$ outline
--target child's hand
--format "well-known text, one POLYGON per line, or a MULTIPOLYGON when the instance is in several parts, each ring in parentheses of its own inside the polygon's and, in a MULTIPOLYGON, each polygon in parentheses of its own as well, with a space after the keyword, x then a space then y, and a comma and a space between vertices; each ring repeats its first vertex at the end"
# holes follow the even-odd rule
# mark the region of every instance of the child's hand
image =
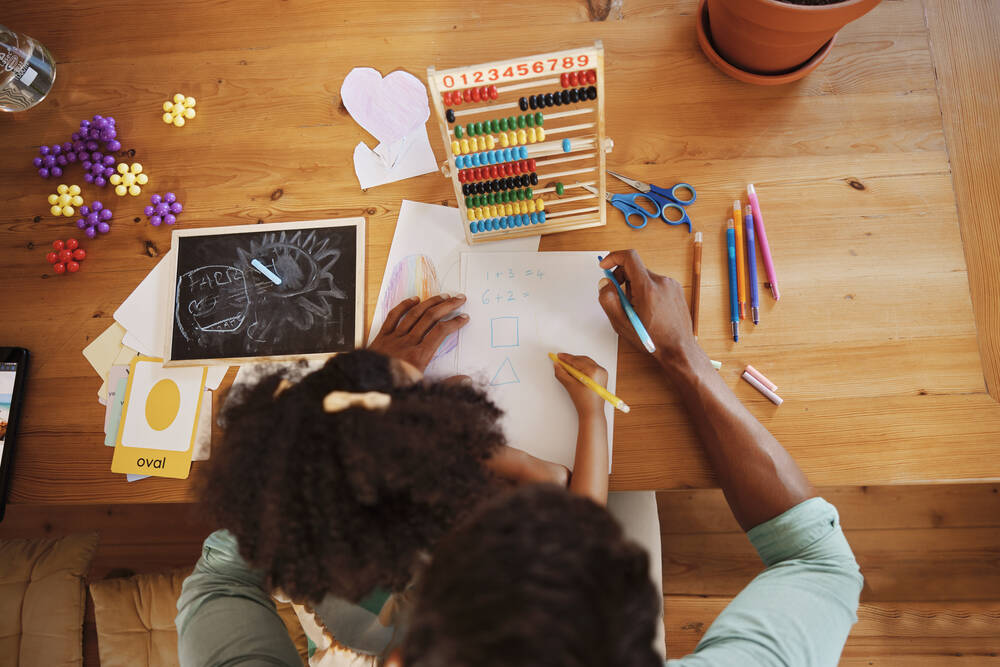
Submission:
MULTIPOLYGON (((604 399, 594 391, 572 376, 561 365, 553 364, 556 379, 564 386, 581 417, 597 414, 604 416, 604 399)), ((593 379, 598 384, 603 387, 607 387, 608 372, 588 356, 578 356, 565 353, 558 353, 558 358, 593 379)))

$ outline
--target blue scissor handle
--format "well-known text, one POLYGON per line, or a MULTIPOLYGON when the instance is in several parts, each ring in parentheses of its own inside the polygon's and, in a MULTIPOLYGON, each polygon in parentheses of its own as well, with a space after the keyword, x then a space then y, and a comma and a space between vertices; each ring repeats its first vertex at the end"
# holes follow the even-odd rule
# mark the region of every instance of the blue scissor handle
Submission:
POLYGON ((686 183, 679 183, 668 189, 661 188, 655 185, 650 185, 650 191, 667 199, 672 202, 679 204, 683 206, 688 206, 697 200, 697 194, 694 188, 690 185, 686 183), (691 195, 689 199, 683 199, 678 194, 678 190, 685 190, 689 191, 691 195))
POLYGON ((654 198, 642 193, 638 193, 627 195, 613 195, 611 201, 612 205, 625 215, 625 221, 628 226, 634 229, 643 229, 647 224, 650 218, 659 216, 661 212, 661 206, 654 198), (636 201, 640 198, 649 203, 654 210, 648 210, 636 201), (630 222, 631 217, 637 216, 642 218, 642 223, 637 225, 630 222))
POLYGON ((669 225, 676 225, 687 224, 689 233, 692 231, 692 225, 691 220, 683 205, 672 203, 664 203, 661 208, 661 218, 669 225), (680 215, 679 219, 673 220, 668 217, 668 210, 672 211, 676 210, 680 215))

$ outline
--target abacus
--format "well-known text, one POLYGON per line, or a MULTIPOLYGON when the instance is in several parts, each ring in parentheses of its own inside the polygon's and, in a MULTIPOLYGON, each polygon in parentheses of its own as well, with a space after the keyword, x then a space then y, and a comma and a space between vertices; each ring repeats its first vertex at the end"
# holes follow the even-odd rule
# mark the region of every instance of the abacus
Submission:
POLYGON ((605 197, 606 190, 605 155, 614 145, 605 135, 603 46, 599 40, 593 46, 439 71, 428 67, 428 80, 448 159, 441 171, 452 180, 469 244, 508 238, 554 233, 606 224, 605 197), (599 195, 587 190, 584 185, 597 188, 599 195))

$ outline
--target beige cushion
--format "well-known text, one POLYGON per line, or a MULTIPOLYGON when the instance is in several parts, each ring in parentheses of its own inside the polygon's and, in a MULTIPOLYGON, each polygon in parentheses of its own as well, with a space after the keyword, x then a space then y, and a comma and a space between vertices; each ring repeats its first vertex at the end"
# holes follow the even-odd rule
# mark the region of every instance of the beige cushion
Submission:
POLYGON ((0 542, 0 665, 14 667, 82 665, 82 630, 85 602, 83 579, 88 570, 98 542, 98 534, 90 533, 59 538, 6 540, 0 542))
POLYGON ((162 667, 178 667, 177 635, 174 623, 176 603, 181 591, 182 583, 190 571, 176 571, 166 573, 148 574, 125 578, 108 579, 91 583, 90 589, 94 604, 101 667, 143 665, 162 667))
MULTIPOLYGON (((189 569, 164 573, 139 575, 128 578, 109 579, 91 583, 90 588, 94 603, 101 667, 127 666, 132 667, 171 667, 179 665, 176 628, 174 622, 177 612, 176 604, 181 592, 183 580, 191 573, 189 569)), ((276 607, 304 661, 307 654, 307 644, 304 633, 290 605, 277 602, 276 607)))

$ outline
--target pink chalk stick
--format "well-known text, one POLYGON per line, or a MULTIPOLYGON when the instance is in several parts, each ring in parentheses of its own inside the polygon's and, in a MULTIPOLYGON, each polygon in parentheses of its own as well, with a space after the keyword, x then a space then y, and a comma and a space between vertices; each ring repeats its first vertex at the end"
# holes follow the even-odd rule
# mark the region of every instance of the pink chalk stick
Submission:
POLYGON ((769 388, 772 392, 776 392, 778 387, 759 371, 749 364, 745 368, 745 372, 749 373, 753 376, 765 386, 769 388))
POLYGON ((749 383, 772 402, 776 405, 780 406, 783 402, 782 398, 762 384, 753 376, 749 372, 744 372, 741 377, 749 383))

